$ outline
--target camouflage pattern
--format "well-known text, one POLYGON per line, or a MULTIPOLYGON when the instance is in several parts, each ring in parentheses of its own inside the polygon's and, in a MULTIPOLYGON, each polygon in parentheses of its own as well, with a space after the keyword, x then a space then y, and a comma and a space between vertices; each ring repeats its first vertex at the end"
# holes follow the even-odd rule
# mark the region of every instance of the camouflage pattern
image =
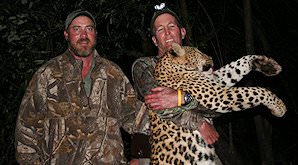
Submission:
POLYGON ((34 75, 26 91, 21 104, 16 125, 15 139, 16 149, 16 157, 19 164, 52 164, 61 165, 69 164, 73 165, 80 164, 91 164, 110 165, 127 164, 124 155, 124 148, 121 136, 120 127, 123 127, 129 134, 133 131, 136 112, 142 103, 137 101, 132 86, 127 78, 118 66, 114 63, 99 56, 96 50, 94 56, 95 63, 89 79, 92 85, 89 87, 90 91, 90 97, 86 94, 81 74, 82 64, 74 59, 68 50, 62 54, 49 61, 40 68, 34 75))
MULTIPOLYGON (((158 82, 155 81, 154 76, 154 69, 158 60, 158 56, 152 56, 150 57, 142 57, 137 59, 134 63, 132 67, 132 74, 134 85, 135 90, 137 94, 138 99, 144 101, 144 96, 150 93, 151 89, 158 86, 158 82)), ((193 130, 197 130, 200 125, 205 120, 211 121, 211 119, 203 118, 200 112, 208 109, 198 106, 198 101, 194 100, 187 105, 179 107, 169 109, 162 111, 156 111, 160 117, 164 119, 168 119, 174 121, 178 125, 193 130)), ((144 130, 145 129, 149 129, 148 123, 149 123, 148 115, 144 115, 144 118, 142 122, 139 127, 143 129, 139 130, 148 134, 150 134, 149 130, 144 130)))

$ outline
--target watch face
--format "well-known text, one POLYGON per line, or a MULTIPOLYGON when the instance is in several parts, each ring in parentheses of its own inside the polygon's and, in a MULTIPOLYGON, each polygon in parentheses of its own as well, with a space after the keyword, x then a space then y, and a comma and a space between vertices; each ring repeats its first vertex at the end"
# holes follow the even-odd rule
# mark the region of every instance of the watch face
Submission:
POLYGON ((191 102, 192 100, 192 96, 188 93, 186 93, 184 99, 185 104, 187 104, 191 102))

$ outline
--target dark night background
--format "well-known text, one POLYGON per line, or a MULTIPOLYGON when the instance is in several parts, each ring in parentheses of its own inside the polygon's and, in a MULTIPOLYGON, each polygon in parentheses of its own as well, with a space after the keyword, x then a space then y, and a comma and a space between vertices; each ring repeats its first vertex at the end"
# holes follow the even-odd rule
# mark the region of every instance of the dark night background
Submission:
MULTIPOLYGON (((283 71, 277 76, 267 77, 258 73, 251 73, 237 85, 242 86, 256 85, 266 87, 278 95, 287 105, 288 111, 284 117, 280 118, 272 116, 266 107, 261 106, 242 112, 234 112, 222 115, 214 120, 215 125, 220 134, 220 140, 217 145, 218 152, 223 158, 224 164, 262 165, 291 165, 298 164, 298 132, 297 85, 296 81, 298 74, 297 64, 298 52, 298 28, 297 24, 298 8, 298 0, 220 0, 172 0, 165 3, 180 14, 188 31, 187 43, 197 47, 202 51, 212 56, 217 67, 224 65, 247 54, 245 35, 244 12, 245 4, 249 1, 252 15, 253 43, 253 53, 258 54, 265 54, 275 59, 283 67, 283 71)), ((151 0, 147 1, 137 0, 82 0, 78 1, 54 0, 43 1, 39 0, 12 0, 8 2, 0 2, 1 11, 0 18, 0 77, 1 87, 0 104, 2 108, 0 112, 1 117, 0 124, 1 128, 0 137, 0 164, 16 164, 14 156, 14 128, 19 105, 29 80, 38 67, 46 61, 64 51, 67 46, 63 36, 64 21, 68 13, 75 9, 81 8, 86 9, 95 15, 97 21, 98 37, 98 43, 97 48, 102 55, 118 64, 130 79, 131 77, 131 64, 137 57, 154 55, 155 48, 152 43, 148 29, 153 10, 153 6, 165 1, 151 0)), ((124 135, 127 146, 129 146, 129 137, 124 135)), ((130 151, 127 147, 127 155, 129 159, 130 151)))

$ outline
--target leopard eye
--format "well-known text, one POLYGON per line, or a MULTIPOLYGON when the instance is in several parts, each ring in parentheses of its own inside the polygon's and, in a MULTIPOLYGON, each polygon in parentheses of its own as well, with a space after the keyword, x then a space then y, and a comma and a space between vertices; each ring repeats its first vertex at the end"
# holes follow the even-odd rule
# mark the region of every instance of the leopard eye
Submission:
POLYGON ((203 66, 203 71, 207 71, 213 66, 209 64, 203 66))
POLYGON ((169 52, 172 56, 177 57, 178 56, 176 52, 172 49, 170 49, 169 52))

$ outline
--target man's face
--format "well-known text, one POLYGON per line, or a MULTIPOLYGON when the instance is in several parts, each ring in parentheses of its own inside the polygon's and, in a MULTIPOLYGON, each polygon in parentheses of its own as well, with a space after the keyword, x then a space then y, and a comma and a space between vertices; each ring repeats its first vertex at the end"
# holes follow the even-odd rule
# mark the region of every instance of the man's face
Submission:
POLYGON ((182 40, 185 36, 186 35, 186 31, 185 28, 179 28, 176 20, 175 17, 170 14, 166 13, 160 15, 155 19, 154 26, 155 36, 152 37, 152 39, 155 45, 158 47, 159 55, 161 55, 165 52, 169 50, 171 47, 173 42, 177 43, 181 45, 182 44, 182 40))
POLYGON ((93 22, 89 17, 85 16, 78 16, 72 21, 67 30, 64 31, 64 35, 66 40, 68 41, 69 49, 70 49, 74 52, 76 56, 82 57, 86 57, 90 55, 93 51, 95 49, 97 33, 93 22))

